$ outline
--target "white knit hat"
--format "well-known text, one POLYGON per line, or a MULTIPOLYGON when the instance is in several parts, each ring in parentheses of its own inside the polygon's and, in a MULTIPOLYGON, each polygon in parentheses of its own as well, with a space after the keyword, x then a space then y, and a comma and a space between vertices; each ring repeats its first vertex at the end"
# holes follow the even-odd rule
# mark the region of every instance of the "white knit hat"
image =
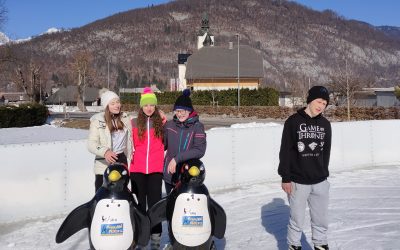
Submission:
POLYGON ((118 100, 119 98, 119 97, 115 92, 107 90, 106 92, 105 90, 105 92, 101 94, 101 105, 102 105, 105 110, 107 106, 113 99, 117 98, 118 100))

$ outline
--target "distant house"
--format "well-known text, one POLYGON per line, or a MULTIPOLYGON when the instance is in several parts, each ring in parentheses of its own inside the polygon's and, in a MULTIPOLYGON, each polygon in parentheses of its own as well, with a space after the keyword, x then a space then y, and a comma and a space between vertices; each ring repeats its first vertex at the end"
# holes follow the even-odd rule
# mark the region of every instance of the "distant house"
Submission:
POLYGON ((294 96, 293 93, 292 93, 288 91, 280 91, 279 94, 279 106, 284 107, 291 107, 289 108, 303 106, 304 104, 304 98, 299 96, 294 96))
POLYGON ((234 46, 232 42, 223 46, 214 46, 214 37, 209 31, 209 25, 207 16, 205 15, 202 20, 202 25, 198 34, 197 51, 192 54, 178 54, 178 80, 173 82, 177 89, 182 89, 189 88, 195 90, 206 90, 213 89, 220 90, 234 88, 234 89, 241 88, 257 89, 261 83, 261 79, 264 77, 262 56, 249 46, 234 46))
POLYGON ((392 88, 376 88, 374 89, 376 96, 377 101, 376 105, 379 106, 385 107, 400 106, 400 103, 394 93, 394 87, 390 87, 392 88))
MULTIPOLYGON (((400 102, 396 97, 394 93, 394 87, 387 88, 363 88, 362 90, 354 92, 354 106, 361 107, 387 107, 400 106, 400 102)), ((339 105, 345 105, 345 97, 339 97, 339 105)))
POLYGON ((0 92, 0 97, 3 101, 3 104, 9 104, 22 103, 29 102, 29 96, 24 92, 0 92))
MULTIPOLYGON (((45 102, 47 104, 56 104, 60 105, 65 103, 70 106, 74 106, 77 105, 77 101, 78 91, 77 86, 73 85, 61 88, 47 98, 45 102)), ((85 106, 92 106, 97 104, 97 101, 99 97, 99 88, 93 87, 85 87, 83 93, 83 100, 85 104, 85 106)))
MULTIPOLYGON (((354 98, 353 96, 354 102, 354 106, 359 107, 372 107, 377 106, 377 97, 375 91, 371 90, 364 90, 362 91, 358 91, 354 93, 354 98)), ((344 105, 346 105, 345 102, 345 100, 343 100, 344 105)))

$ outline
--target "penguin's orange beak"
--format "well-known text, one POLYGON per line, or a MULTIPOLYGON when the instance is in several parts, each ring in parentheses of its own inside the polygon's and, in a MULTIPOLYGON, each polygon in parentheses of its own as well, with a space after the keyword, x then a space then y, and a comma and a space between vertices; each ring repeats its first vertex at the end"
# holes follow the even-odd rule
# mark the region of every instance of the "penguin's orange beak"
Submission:
POLYGON ((121 174, 118 171, 114 170, 108 175, 108 180, 111 182, 115 182, 119 180, 121 178, 121 174))

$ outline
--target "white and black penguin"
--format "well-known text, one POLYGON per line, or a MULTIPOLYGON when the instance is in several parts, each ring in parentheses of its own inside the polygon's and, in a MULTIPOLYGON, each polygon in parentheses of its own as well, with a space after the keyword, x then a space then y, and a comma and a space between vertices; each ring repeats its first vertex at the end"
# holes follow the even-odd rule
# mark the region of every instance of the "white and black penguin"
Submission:
POLYGON ((69 214, 60 227, 56 236, 56 242, 61 243, 77 232, 84 228, 88 228, 90 245, 91 249, 104 250, 121 250, 130 249, 136 245, 147 245, 150 235, 150 222, 147 216, 140 212, 136 202, 127 186, 129 181, 129 173, 125 165, 117 163, 107 167, 104 174, 103 184, 97 192, 92 200, 76 208, 69 214))
POLYGON ((157 203, 149 210, 148 214, 152 226, 164 220, 168 220, 169 236, 173 249, 213 249, 214 247, 212 236, 221 239, 224 237, 226 226, 226 215, 224 209, 215 201, 210 196, 207 188, 203 183, 205 176, 205 168, 203 164, 200 160, 196 159, 187 161, 180 166, 180 174, 179 181, 169 195, 157 203))

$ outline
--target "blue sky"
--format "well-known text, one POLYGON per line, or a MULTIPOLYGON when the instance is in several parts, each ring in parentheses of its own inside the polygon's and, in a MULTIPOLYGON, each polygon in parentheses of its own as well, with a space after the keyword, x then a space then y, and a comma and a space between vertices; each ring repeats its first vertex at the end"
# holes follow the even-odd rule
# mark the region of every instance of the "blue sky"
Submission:
POLYGON ((384 25, 395 26, 400 27, 400 1, 396 0, 296 0, 294 1, 309 7, 315 10, 321 11, 327 9, 333 10, 339 14, 347 19, 353 19, 366 22, 376 26, 380 26, 384 25))
POLYGON ((99 19, 121 12, 138 8, 146 7, 152 4, 156 5, 168 2, 168 0, 5 0, 5 5, 8 11, 6 23, 3 26, 1 31, 7 35, 10 39, 17 39, 26 38, 33 35, 37 35, 46 31, 50 28, 72 28, 79 27, 99 19))
MULTIPOLYGON (((96 20, 121 12, 137 8, 146 7, 152 4, 156 5, 168 2, 170 0, 64 0, 5 0, 5 4, 8 11, 8 20, 3 26, 3 32, 12 39, 18 39, 40 34, 53 27, 58 28, 73 28, 82 26, 96 20)), ((297 0, 295 1, 316 10, 331 9, 348 19, 354 19, 367 22, 373 25, 388 25, 400 27, 400 18, 399 14, 400 6, 400 1, 396 0, 297 0)))

